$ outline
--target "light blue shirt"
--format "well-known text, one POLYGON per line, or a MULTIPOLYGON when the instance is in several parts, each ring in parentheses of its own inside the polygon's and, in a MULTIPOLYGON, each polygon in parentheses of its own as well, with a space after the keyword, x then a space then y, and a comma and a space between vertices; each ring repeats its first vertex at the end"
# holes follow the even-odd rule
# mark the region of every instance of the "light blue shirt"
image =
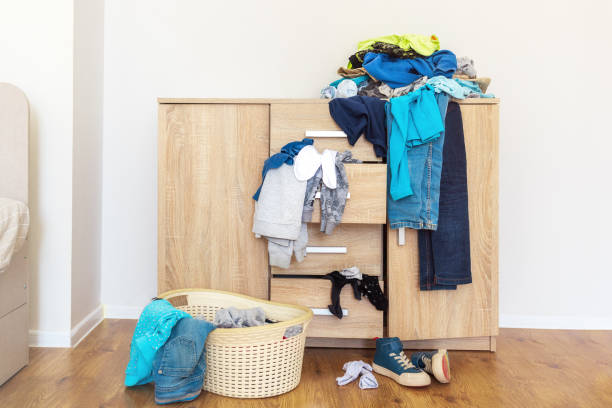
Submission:
POLYGON ((433 87, 437 93, 443 92, 457 99, 464 99, 472 95, 477 95, 483 98, 492 98, 495 96, 491 94, 483 94, 478 85, 474 82, 455 78, 453 79, 447 78, 443 76, 435 76, 426 82, 433 87))

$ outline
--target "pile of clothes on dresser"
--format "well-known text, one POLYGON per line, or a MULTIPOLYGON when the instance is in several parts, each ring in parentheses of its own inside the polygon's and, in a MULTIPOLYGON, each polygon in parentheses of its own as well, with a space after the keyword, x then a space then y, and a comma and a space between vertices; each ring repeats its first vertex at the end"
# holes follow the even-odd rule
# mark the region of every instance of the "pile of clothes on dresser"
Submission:
MULTIPOLYGON (((202 315, 192 316, 185 311, 177 309, 166 299, 154 298, 142 311, 132 337, 129 360, 125 373, 125 386, 136 386, 153 382, 155 386, 155 403, 162 404, 190 401, 198 397, 201 392, 206 371, 206 350, 205 345, 208 335, 217 328, 243 328, 260 326, 279 322, 267 318, 265 311, 260 306, 249 309, 240 309, 232 307, 218 309, 212 322, 207 321, 206 317, 202 315)), ((286 328, 283 338, 290 338, 303 332, 303 326, 300 324, 286 328)))
POLYGON ((362 134, 372 143, 375 154, 388 163, 388 183, 387 206, 389 225, 392 229, 410 228, 418 230, 421 290, 456 289, 457 285, 471 283, 467 177, 465 144, 460 106, 454 101, 469 98, 494 98, 486 92, 491 79, 478 77, 472 59, 465 57, 458 59, 450 50, 440 50, 440 42, 436 36, 408 34, 383 36, 359 42, 356 52, 350 56, 347 67, 340 67, 337 72, 342 77, 321 90, 321 97, 331 99, 328 111, 341 129, 346 133, 349 144, 354 145, 362 134))
POLYGON ((493 98, 486 91, 490 83, 490 78, 478 78, 472 58, 466 57, 456 58, 455 54, 448 50, 440 50, 440 42, 435 35, 428 36, 412 34, 383 36, 359 42, 355 53, 350 56, 347 67, 341 67, 336 71, 341 77, 322 89, 321 96, 330 99, 357 96, 369 96, 387 100, 407 94, 429 84, 439 92, 446 92, 456 99, 475 98, 493 98))

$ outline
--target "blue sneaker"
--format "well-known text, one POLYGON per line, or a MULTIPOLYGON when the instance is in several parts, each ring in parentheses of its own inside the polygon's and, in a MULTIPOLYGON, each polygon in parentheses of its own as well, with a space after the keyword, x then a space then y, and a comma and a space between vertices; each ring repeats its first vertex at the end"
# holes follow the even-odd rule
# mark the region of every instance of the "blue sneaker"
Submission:
POLYGON ((391 338, 380 338, 376 340, 376 350, 372 366, 374 371, 379 374, 392 378, 401 385, 415 387, 426 386, 430 384, 431 380, 428 374, 419 368, 415 367, 403 352, 403 346, 398 337, 391 338))
POLYGON ((441 383, 450 383, 450 365, 447 351, 441 348, 440 350, 428 352, 416 352, 412 354, 411 361, 415 366, 434 376, 441 383))

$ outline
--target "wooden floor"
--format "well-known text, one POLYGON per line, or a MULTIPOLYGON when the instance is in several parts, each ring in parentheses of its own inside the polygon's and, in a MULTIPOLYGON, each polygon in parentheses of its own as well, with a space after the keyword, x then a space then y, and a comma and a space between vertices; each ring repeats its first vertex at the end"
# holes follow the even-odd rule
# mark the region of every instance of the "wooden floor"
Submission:
MULTIPOLYGON (((360 390, 356 382, 343 387, 336 386, 334 377, 341 376, 343 363, 350 360, 371 360, 374 350, 307 349, 301 383, 293 392, 277 397, 255 400, 237 400, 203 392, 194 402, 175 405, 182 407, 418 407, 612 407, 612 332, 557 331, 514 329, 502 329, 497 344, 497 353, 481 352, 451 352, 452 382, 446 386, 432 381, 432 385, 423 389, 412 389, 400 386, 391 380, 376 374, 380 387, 374 390, 360 390)), ((123 384, 125 366, 128 360, 130 339, 136 322, 132 320, 105 320, 75 349, 32 348, 30 364, 0 388, 0 408, 52 407, 154 407, 153 384, 126 389, 123 384)))

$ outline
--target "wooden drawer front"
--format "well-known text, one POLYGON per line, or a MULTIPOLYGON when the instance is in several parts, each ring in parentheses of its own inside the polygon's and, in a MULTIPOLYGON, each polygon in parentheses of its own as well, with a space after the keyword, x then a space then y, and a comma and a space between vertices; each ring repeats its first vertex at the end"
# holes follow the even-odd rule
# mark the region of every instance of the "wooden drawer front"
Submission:
POLYGON ((301 275, 323 275, 335 270, 340 270, 357 265, 363 273, 370 275, 381 275, 383 250, 382 239, 382 225, 370 225, 342 224, 336 227, 331 235, 327 235, 319 231, 320 224, 312 224, 308 224, 309 241, 309 252, 303 262, 299 263, 293 259, 289 269, 272 267, 272 274, 301 275))
MULTIPOLYGON (((343 224, 386 224, 386 192, 387 168, 385 164, 345 164, 345 167, 349 182, 349 197, 346 201, 346 204, 342 219, 343 224)), ((316 223, 320 223, 321 216, 320 211, 320 202, 318 198, 315 200, 312 222, 316 223)))
POLYGON ((304 104, 272 104, 270 111, 271 130, 270 137, 270 155, 278 153, 285 144, 308 137, 313 138, 315 147, 321 152, 325 149, 340 151, 351 150, 354 157, 365 162, 372 161, 382 161, 374 155, 373 145, 362 136, 353 147, 349 144, 344 133, 331 137, 326 137, 307 135, 306 132, 315 131, 329 131, 342 132, 330 115, 328 103, 306 103, 304 104))
MULTIPOLYGON (((340 303, 343 310, 347 310, 349 314, 340 319, 331 315, 315 315, 308 328, 307 337, 354 338, 362 338, 383 337, 383 312, 377 310, 364 296, 360 301, 355 299, 351 285, 346 285, 343 289, 340 296, 340 303)), ((331 301, 331 281, 319 279, 273 278, 271 282, 271 301, 297 304, 316 309, 326 310, 331 301)), ((385 282, 380 282, 382 288, 385 282)))

